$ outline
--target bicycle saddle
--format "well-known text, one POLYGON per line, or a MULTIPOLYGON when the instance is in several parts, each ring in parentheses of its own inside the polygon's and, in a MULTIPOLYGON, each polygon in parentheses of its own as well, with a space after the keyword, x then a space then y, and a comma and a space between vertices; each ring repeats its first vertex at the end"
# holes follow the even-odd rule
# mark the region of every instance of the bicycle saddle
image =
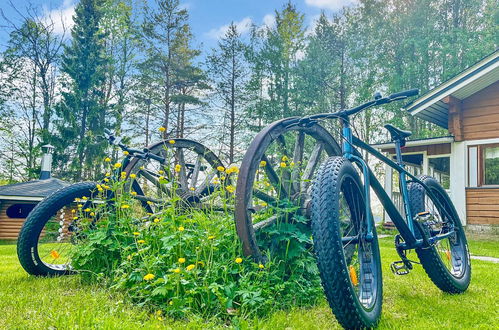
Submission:
POLYGON ((404 130, 402 130, 393 126, 394 125, 387 124, 383 126, 389 131, 393 142, 398 140, 403 141, 406 140, 404 139, 412 135, 412 132, 404 130))

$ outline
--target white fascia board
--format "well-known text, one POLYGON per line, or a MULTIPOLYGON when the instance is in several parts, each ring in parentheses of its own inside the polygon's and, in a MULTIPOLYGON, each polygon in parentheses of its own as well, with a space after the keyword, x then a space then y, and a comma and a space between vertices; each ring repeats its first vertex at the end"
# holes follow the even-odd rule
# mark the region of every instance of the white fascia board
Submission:
POLYGON ((499 55, 499 51, 493 57, 485 60, 470 68, 461 74, 457 76, 453 79, 434 89, 425 96, 418 101, 416 105, 412 105, 408 108, 412 108, 411 110, 406 109, 404 110, 408 110, 411 115, 415 115, 423 110, 428 108, 442 99, 474 81, 488 73, 499 67, 499 61, 494 64, 463 81, 452 88, 451 88, 437 98, 435 98, 426 104, 425 101, 431 98, 436 94, 448 87, 464 76, 475 70, 479 67, 495 59, 499 55), (421 104, 418 107, 417 104, 421 104))
POLYGON ((20 196, 14 196, 4 195, 0 195, 0 200, 4 200, 21 201, 38 201, 38 202, 44 199, 44 197, 38 197, 20 196))

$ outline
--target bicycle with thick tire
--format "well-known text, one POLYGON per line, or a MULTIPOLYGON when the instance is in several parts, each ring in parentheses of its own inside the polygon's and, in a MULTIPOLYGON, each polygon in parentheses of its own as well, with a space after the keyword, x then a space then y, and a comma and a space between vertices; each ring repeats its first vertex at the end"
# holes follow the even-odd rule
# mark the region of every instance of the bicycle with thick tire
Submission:
POLYGON ((370 205, 370 188, 374 191, 399 232, 395 239, 395 246, 401 260, 390 264, 394 274, 404 275, 409 273, 415 262, 407 258, 407 251, 414 249, 424 270, 436 286, 445 292, 453 294, 462 293, 468 288, 471 277, 471 267, 466 236, 457 212, 445 190, 436 180, 428 176, 417 177, 406 171, 400 150, 412 132, 402 130, 390 125, 385 125, 395 145, 396 161, 385 156, 352 134, 349 117, 367 108, 404 99, 418 94, 418 90, 410 90, 383 97, 379 94, 371 101, 351 109, 329 114, 320 114, 302 118, 299 125, 307 126, 329 118, 339 119, 342 123, 342 155, 328 158, 319 168, 312 187, 311 212, 313 243, 323 287, 330 306, 340 324, 346 328, 367 328, 375 326, 379 321, 381 314, 383 289, 380 252, 376 230, 370 205), (398 173, 405 214, 401 214, 374 175, 356 147, 364 150, 395 169, 398 173))
POLYGON ((164 208, 173 203, 180 209, 187 211, 191 208, 215 210, 224 208, 216 202, 221 200, 219 185, 230 184, 230 175, 220 171, 224 166, 218 157, 206 147, 198 142, 186 139, 172 139, 158 142, 142 150, 134 149, 123 144, 110 132, 106 130, 106 137, 110 144, 118 146, 126 155, 121 162, 115 165, 115 170, 100 183, 94 182, 81 182, 60 189, 40 202, 29 214, 20 231, 17 244, 18 258, 23 268, 30 274, 40 276, 55 276, 72 274, 71 262, 72 248, 78 248, 77 242, 81 232, 79 224, 81 217, 92 218, 92 222, 98 223, 100 217, 106 216, 106 209, 103 204, 111 208, 115 202, 115 192, 108 190, 109 181, 124 180, 121 190, 129 194, 135 204, 130 206, 129 212, 133 212, 133 219, 143 219, 152 218, 164 208))

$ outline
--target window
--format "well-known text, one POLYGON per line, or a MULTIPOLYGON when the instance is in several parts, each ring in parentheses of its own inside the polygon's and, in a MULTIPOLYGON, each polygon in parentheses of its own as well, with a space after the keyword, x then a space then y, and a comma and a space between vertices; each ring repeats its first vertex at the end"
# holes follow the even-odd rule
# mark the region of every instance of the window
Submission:
POLYGON ((468 155, 469 159, 468 166, 468 187, 493 186, 499 186, 499 144, 489 144, 487 145, 470 146, 468 149, 468 155))
POLYGON ((482 160, 483 172, 483 185, 499 185, 499 144, 494 146, 484 146, 482 149, 482 156, 483 162, 482 160))
POLYGON ((28 215, 36 205, 34 204, 14 204, 7 208, 6 213, 9 218, 26 218, 28 215))
POLYGON ((429 159, 429 175, 433 177, 446 189, 450 189, 450 157, 446 156, 447 157, 435 157, 429 159))

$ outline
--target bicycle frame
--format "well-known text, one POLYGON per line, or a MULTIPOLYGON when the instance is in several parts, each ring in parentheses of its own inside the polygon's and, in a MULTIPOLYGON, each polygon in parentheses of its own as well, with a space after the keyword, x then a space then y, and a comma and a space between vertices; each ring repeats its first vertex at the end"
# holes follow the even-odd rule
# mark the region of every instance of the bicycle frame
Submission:
MULTIPOLYGON (((451 228, 447 233, 441 234, 425 239, 416 237, 413 223, 413 219, 410 207, 407 186, 407 182, 414 182, 419 183, 433 200, 438 200, 431 190, 420 180, 406 170, 403 162, 397 163, 382 154, 353 135, 348 117, 340 117, 343 121, 342 140, 343 157, 357 164, 362 171, 364 179, 364 195, 366 204, 367 224, 366 240, 372 240, 374 236, 373 231, 374 221, 371 214, 370 197, 370 187, 373 189, 386 211, 398 230, 404 241, 400 248, 407 249, 412 249, 426 246, 427 245, 446 238, 454 232, 454 228, 451 228), (405 216, 401 215, 395 205, 362 157, 359 151, 353 147, 357 147, 366 151, 391 167, 399 173, 399 181, 401 189, 404 206, 405 216)), ((396 150, 400 160, 400 143, 396 143, 396 150)), ((441 210, 448 212, 440 205, 436 206, 441 210)))

